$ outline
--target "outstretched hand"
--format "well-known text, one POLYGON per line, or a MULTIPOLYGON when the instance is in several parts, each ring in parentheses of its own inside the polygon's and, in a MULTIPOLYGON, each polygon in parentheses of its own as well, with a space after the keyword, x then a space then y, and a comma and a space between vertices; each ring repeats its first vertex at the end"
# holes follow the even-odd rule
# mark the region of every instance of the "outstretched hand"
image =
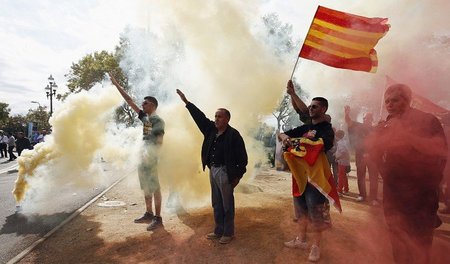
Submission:
POLYGON ((176 90, 177 94, 178 94, 183 102, 187 104, 189 102, 186 98, 184 94, 181 90, 177 89, 176 90))
POLYGON ((347 116, 350 112, 350 106, 346 105, 344 107, 344 112, 347 116))

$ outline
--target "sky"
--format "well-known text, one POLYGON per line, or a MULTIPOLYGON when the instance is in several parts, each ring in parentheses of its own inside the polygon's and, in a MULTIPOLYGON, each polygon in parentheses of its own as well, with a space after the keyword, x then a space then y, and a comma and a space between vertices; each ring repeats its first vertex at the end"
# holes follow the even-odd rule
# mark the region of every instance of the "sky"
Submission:
MULTIPOLYGON (((0 64, 0 102, 8 103, 12 114, 26 114, 28 109, 38 107, 30 101, 38 101, 40 105, 49 107, 49 102, 44 89, 48 83, 48 78, 51 73, 58 86, 58 94, 67 91, 65 74, 69 72, 71 64, 77 61, 87 54, 102 50, 113 51, 126 27, 147 27, 150 20, 149 16, 156 8, 154 4, 159 1, 91 0, 69 1, 41 0, 37 1, 14 0, 0 0, 0 64)), ((306 34, 313 15, 318 4, 344 11, 372 17, 389 17, 392 27, 387 36, 381 40, 377 48, 380 62, 379 72, 376 76, 333 69, 316 63, 302 61, 296 73, 304 83, 307 90, 318 91, 317 84, 319 75, 321 86, 332 86, 341 81, 346 86, 346 79, 352 79, 351 84, 359 83, 380 86, 384 83, 383 76, 387 74, 396 79, 414 81, 420 84, 422 95, 427 95, 426 83, 432 81, 439 91, 427 97, 445 107, 449 107, 449 94, 445 92, 449 79, 441 76, 429 76, 433 74, 445 73, 450 62, 441 60, 449 54, 449 30, 445 28, 449 23, 445 13, 449 4, 442 0, 420 1, 371 1, 331 0, 325 1, 303 0, 253 0, 246 11, 248 15, 257 17, 272 12, 277 13, 282 21, 294 25, 293 37, 301 40, 306 34), (435 70, 428 60, 440 61, 439 69, 435 70), (421 56, 424 46, 430 49, 430 56, 421 56), (420 43, 424 37, 429 38, 427 43, 420 43), (404 51, 401 59, 396 58, 404 51), (319 74, 310 74, 314 70, 319 74), (421 65, 413 69, 419 62, 421 65), (406 54, 409 49, 412 54, 406 54)), ((350 101, 354 94, 363 97, 365 90, 361 89, 352 94, 352 88, 340 89, 336 90, 344 100, 350 101)), ((202 1, 191 0, 192 3, 199 2, 199 14, 202 10, 202 1)), ((54 108, 62 107, 58 102, 54 102, 54 108)))

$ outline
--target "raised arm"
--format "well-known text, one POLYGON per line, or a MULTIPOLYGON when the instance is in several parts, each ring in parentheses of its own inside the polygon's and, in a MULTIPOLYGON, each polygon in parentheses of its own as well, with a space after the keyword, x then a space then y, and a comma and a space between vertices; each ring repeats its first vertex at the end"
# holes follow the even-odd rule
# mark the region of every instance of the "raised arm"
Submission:
POLYGON ((291 101, 293 106, 297 113, 308 113, 308 108, 306 105, 295 92, 294 86, 292 80, 289 80, 287 84, 287 92, 291 97, 291 101))
POLYGON ((137 113, 139 113, 141 110, 134 102, 130 96, 128 95, 124 89, 118 82, 113 75, 109 72, 108 73, 108 74, 113 84, 115 85, 119 92, 131 108, 137 113))
POLYGON ((186 104, 190 103, 189 102, 182 91, 178 89, 176 89, 177 94, 179 95, 181 100, 186 104))
POLYGON ((350 117, 350 106, 346 105, 345 107, 344 105, 345 121, 348 127, 351 127, 353 124, 353 122, 351 118, 350 117))
POLYGON ((214 121, 211 120, 207 118, 203 112, 193 104, 187 100, 187 99, 182 91, 178 89, 176 89, 177 94, 179 95, 181 100, 186 104, 186 107, 200 130, 205 136, 209 133, 210 130, 215 128, 214 121))

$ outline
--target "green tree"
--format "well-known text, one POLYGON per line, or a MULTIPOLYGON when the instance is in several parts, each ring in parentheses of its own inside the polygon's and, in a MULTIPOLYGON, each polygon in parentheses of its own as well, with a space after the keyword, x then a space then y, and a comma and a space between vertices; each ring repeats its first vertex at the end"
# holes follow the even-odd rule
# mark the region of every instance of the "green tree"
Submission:
MULTIPOLYGON (((297 40, 293 41, 292 34, 293 29, 291 24, 283 23, 279 19, 277 13, 271 13, 266 15, 262 18, 265 31, 264 41, 274 50, 275 55, 279 57, 283 61, 289 60, 291 58, 295 58, 299 48, 300 41, 297 40)), ((300 125, 300 121, 298 115, 293 108, 291 102, 289 94, 284 94, 278 103, 272 114, 277 121, 277 131, 285 131, 296 126, 300 125)), ((305 101, 307 94, 301 89, 301 85, 293 80, 296 88, 296 93, 305 101)))
MULTIPOLYGON (((115 53, 113 54, 106 51, 96 52, 87 55, 77 62, 72 64, 70 71, 66 76, 68 80, 67 86, 69 91, 63 95, 59 95, 58 99, 64 100, 70 93, 77 93, 83 90, 89 90, 96 84, 103 80, 107 72, 111 72, 119 82, 123 86, 125 90, 129 91, 128 79, 127 78, 119 66, 119 62, 121 57, 123 47, 127 45, 125 40, 121 40, 121 46, 117 47, 115 53)), ((125 103, 121 107, 116 110, 116 120, 119 122, 126 123, 130 125, 133 124, 136 116, 135 112, 125 103)))
POLYGON ((9 104, 1 102, 0 103, 0 129, 4 127, 8 121, 9 118, 9 114, 11 110, 12 109, 8 108, 9 104))
POLYGON ((6 131, 10 132, 15 134, 17 132, 22 132, 26 133, 27 123, 26 117, 22 115, 18 114, 20 115, 15 115, 8 118, 3 130, 6 131))
POLYGON ((44 107, 40 106, 36 109, 29 109, 26 118, 27 123, 31 122, 35 125, 33 126, 39 130, 40 130, 44 129, 49 130, 51 126, 50 125, 48 121, 49 119, 49 114, 46 109, 48 107, 44 107))

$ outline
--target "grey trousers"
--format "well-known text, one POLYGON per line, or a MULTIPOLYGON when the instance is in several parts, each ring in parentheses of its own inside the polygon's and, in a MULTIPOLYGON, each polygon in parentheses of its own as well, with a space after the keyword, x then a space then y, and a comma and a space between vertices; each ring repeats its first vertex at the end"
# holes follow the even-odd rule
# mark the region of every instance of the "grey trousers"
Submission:
POLYGON ((220 167, 210 167, 210 180, 212 197, 212 205, 214 212, 215 227, 214 234, 221 236, 234 236, 234 220, 235 210, 234 197, 233 192, 234 190, 231 184, 228 180, 228 174, 227 176, 225 165, 220 167))

